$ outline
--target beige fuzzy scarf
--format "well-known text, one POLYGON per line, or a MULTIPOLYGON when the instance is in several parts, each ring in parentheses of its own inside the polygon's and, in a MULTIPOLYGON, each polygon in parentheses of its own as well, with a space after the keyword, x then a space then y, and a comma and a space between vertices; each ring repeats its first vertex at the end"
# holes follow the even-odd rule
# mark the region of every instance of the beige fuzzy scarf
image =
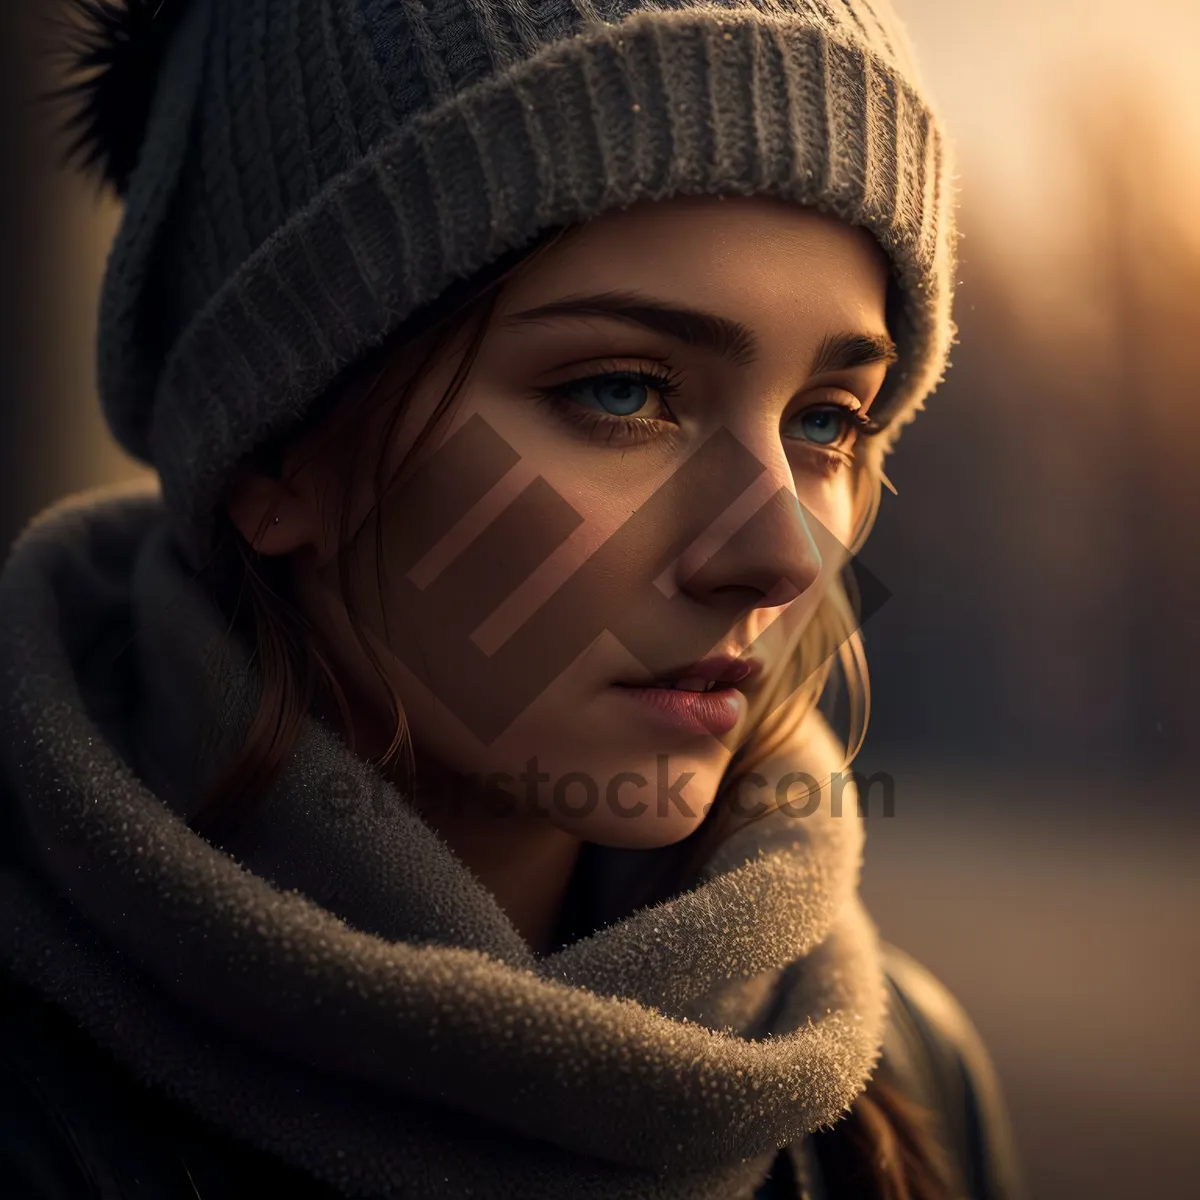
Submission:
MULTIPOLYGON (((116 493, 59 505, 23 535, 0 580, 4 800, 30 834, 23 868, 0 875, 0 960, 76 1020, 135 1073, 214 1123, 355 1197, 491 1196, 725 1200, 750 1196, 780 1148, 837 1119, 864 1086, 878 1058, 886 1012, 877 935, 856 899, 863 833, 851 799, 846 817, 830 816, 827 792, 817 813, 803 820, 780 813, 737 829, 686 891, 544 957, 533 954, 493 898, 404 798, 317 722, 309 721, 280 781, 240 841, 220 848, 191 832, 183 818, 204 768, 195 759, 197 733, 218 706, 239 729, 252 689, 250 671, 174 552, 154 496, 116 493)), ((831 767, 836 746, 826 737, 821 760, 831 767)))

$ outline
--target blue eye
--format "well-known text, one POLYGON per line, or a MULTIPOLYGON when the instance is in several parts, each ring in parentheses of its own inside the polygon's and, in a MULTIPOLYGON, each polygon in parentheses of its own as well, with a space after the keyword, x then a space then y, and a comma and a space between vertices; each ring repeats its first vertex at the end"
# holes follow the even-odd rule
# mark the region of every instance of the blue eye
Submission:
POLYGON ((579 381, 571 386, 569 394, 582 406, 617 416, 629 416, 637 413, 649 403, 650 386, 636 378, 616 375, 607 375, 579 381))
POLYGON ((628 417, 637 415, 641 418, 658 419, 668 415, 665 400, 679 390, 679 381, 675 375, 666 371, 627 369, 608 371, 570 381, 551 389, 546 389, 543 394, 564 400, 577 410, 582 409, 598 414, 600 419, 607 417, 628 417))
POLYGON ((850 414, 846 409, 836 405, 826 405, 807 409, 795 415, 788 423, 785 431, 788 436, 799 437, 821 445, 834 445, 844 439, 850 423, 850 414))
POLYGON ((680 390, 683 376, 678 372, 667 369, 618 368, 614 364, 611 370, 603 370, 550 387, 536 389, 533 397, 548 405, 560 417, 586 434, 589 444, 599 441, 608 445, 628 444, 671 435, 679 427, 671 412, 669 398, 680 390))

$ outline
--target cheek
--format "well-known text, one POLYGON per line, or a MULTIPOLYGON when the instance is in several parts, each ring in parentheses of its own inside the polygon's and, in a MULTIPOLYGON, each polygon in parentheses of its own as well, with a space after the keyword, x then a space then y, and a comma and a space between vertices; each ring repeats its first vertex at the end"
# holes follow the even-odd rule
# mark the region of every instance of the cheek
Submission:
POLYGON ((797 498, 805 514, 810 531, 822 555, 823 564, 828 560, 845 560, 854 531, 856 503, 855 494, 855 479, 851 469, 845 468, 832 477, 821 477, 810 471, 795 471, 794 476, 797 498))
POLYGON ((655 494, 679 467, 678 455, 666 444, 645 443, 622 451, 602 445, 574 430, 534 401, 503 387, 473 389, 454 418, 450 435, 474 422, 484 424, 511 455, 511 466, 502 484, 479 507, 474 520, 480 530, 518 497, 522 498, 521 524, 510 532, 514 545, 524 548, 528 572, 478 635, 480 645, 487 650, 606 544, 655 494))
MULTIPOLYGON (((355 612, 375 642, 392 660, 399 692, 415 724, 442 722, 423 729, 427 739, 449 745, 457 723, 471 734, 465 741, 486 745, 540 694, 542 643, 567 643, 575 625, 585 630, 596 624, 589 613, 552 607, 552 618, 542 617, 547 603, 605 544, 670 471, 662 456, 609 454, 560 433, 540 418, 532 404, 519 406, 476 389, 465 401, 416 472, 393 487, 359 530, 350 548, 355 612), (534 616, 540 620, 537 645, 528 647, 534 616)), ((326 574, 326 587, 340 592, 338 581, 326 574)), ((605 578, 614 590, 630 581, 605 578)), ((600 606, 607 592, 602 588, 592 600, 600 606)), ((621 569, 635 573, 639 563, 632 561, 621 569)))

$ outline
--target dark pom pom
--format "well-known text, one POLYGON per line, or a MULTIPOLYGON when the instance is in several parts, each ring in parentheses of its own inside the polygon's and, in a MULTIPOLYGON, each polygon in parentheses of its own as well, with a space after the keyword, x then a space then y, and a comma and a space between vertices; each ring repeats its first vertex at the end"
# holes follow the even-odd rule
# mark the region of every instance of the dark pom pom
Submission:
POLYGON ((70 140, 65 155, 66 164, 77 166, 123 196, 140 153, 168 31, 186 0, 69 0, 70 13, 55 23, 62 40, 56 50, 64 65, 65 84, 48 93, 46 99, 67 108, 60 129, 70 140))

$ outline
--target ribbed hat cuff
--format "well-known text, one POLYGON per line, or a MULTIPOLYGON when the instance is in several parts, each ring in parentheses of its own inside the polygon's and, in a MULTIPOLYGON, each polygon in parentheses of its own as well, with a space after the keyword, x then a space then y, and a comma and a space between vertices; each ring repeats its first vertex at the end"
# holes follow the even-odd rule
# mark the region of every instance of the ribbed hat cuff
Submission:
POLYGON ((156 391, 148 446, 185 554, 198 566, 211 550, 212 518, 235 465, 257 445, 294 427, 341 370, 454 283, 549 230, 638 202, 692 194, 771 195, 809 206, 871 230, 887 254, 904 302, 896 338, 901 356, 890 404, 893 431, 912 417, 944 375, 955 330, 950 315, 955 259, 952 186, 942 133, 935 115, 889 62, 793 17, 686 11, 639 13, 620 24, 553 44, 539 54, 423 113, 333 182, 270 237, 192 321, 171 351, 156 391))

